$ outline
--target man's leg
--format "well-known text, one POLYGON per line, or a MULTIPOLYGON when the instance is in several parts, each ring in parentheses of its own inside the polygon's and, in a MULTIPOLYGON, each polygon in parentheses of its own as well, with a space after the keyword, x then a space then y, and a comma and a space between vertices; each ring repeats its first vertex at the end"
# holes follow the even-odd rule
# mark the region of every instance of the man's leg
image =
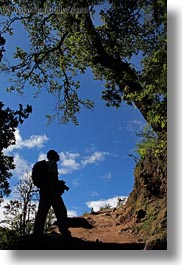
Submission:
POLYGON ((49 209, 51 205, 50 199, 48 195, 45 191, 40 191, 40 198, 39 202, 38 211, 35 219, 34 228, 34 234, 37 235, 42 235, 44 231, 44 227, 46 219, 46 217, 48 213, 49 209))
POLYGON ((71 234, 69 230, 68 229, 67 211, 67 210, 63 201, 62 197, 59 194, 54 196, 52 202, 52 206, 54 210, 57 220, 59 229, 62 235, 66 237, 71 237, 71 234))

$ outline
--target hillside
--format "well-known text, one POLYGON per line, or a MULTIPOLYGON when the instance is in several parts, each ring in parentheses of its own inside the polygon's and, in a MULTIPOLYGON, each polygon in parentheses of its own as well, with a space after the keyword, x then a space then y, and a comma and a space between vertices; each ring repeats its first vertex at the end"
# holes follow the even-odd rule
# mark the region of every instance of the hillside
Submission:
POLYGON ((131 250, 152 249, 166 249, 166 242, 157 240, 147 241, 142 238, 143 237, 136 234, 136 228, 141 226, 141 223, 137 220, 136 216, 130 220, 123 222, 121 217, 123 213, 124 208, 120 208, 118 209, 108 210, 87 214, 82 217, 69 218, 69 230, 71 231, 73 238, 67 241, 64 241, 59 233, 58 228, 56 224, 52 225, 44 236, 40 237, 30 236, 22 237, 10 248, 15 249, 81 249, 102 249, 131 250))
POLYGON ((143 242, 143 240, 132 233, 133 220, 132 220, 126 224, 121 222, 121 215, 122 209, 105 210, 94 213, 87 214, 80 218, 76 218, 72 218, 70 225, 70 230, 73 236, 84 240, 91 241, 100 241, 110 243, 132 243, 143 242), (77 223, 76 220, 77 219, 77 223))
POLYGON ((18 240, 12 248, 15 249, 144 249, 145 243, 140 239, 136 236, 132 234, 131 227, 121 224, 120 219, 120 210, 108 210, 106 211, 101 211, 94 213, 87 214, 82 217, 69 218, 69 230, 71 231, 73 238, 70 240, 65 242, 59 233, 57 225, 55 224, 50 227, 46 234, 41 237, 36 237, 32 235, 23 237, 18 240))
POLYGON ((100 250, 98 249, 129 250, 156 249, 166 249, 166 241, 157 241, 155 240, 146 242, 140 236, 135 233, 136 228, 141 226, 137 221, 136 217, 123 223, 121 217, 123 209, 121 208, 119 209, 109 210, 105 211, 101 211, 94 213, 87 214, 82 217, 69 218, 69 222, 70 230, 72 234, 73 238, 67 241, 63 240, 59 233, 58 228, 56 224, 51 226, 45 235, 41 237, 36 237, 32 235, 19 238, 10 248, 13 249, 76 249, 74 250, 83 249, 95 249, 100 250))
POLYGON ((8 248, 13 249, 122 249, 142 249, 165 250, 167 249, 167 182, 166 161, 167 159, 164 155, 160 163, 156 158, 149 153, 147 157, 143 160, 140 160, 136 166, 134 174, 135 176, 135 180, 133 190, 129 196, 126 204, 116 209, 103 210, 86 214, 80 217, 69 218, 69 228, 73 237, 71 240, 65 242, 60 235, 56 224, 50 227, 46 234, 41 237, 36 237, 31 235, 20 238, 8 248))

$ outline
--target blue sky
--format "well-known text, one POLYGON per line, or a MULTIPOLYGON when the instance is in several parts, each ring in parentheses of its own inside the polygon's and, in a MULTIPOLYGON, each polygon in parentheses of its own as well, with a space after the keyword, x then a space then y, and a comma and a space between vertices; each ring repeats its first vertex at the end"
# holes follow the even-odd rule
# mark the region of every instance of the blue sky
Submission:
MULTIPOLYGON (((53 114, 56 101, 56 97, 49 94, 43 89, 40 93, 37 98, 34 98, 31 87, 27 85, 25 95, 18 95, 16 92, 8 93, 5 90, 8 85, 9 75, 0 74, 0 87, 1 99, 9 108, 17 109, 20 102, 22 105, 31 104, 33 108, 33 112, 27 120, 20 126, 16 132, 17 143, 5 152, 14 156, 16 167, 11 182, 12 189, 18 180, 22 178, 27 170, 30 171, 33 164, 39 159, 44 159, 47 151, 54 148, 59 153, 61 158, 58 164, 60 175, 60 179, 64 179, 70 190, 63 195, 64 200, 70 215, 81 215, 92 207, 96 210, 109 202, 112 206, 116 205, 118 197, 127 197, 132 190, 134 182, 134 171, 135 161, 127 155, 132 153, 138 140, 136 133, 145 123, 143 118, 136 108, 128 106, 124 103, 119 109, 105 107, 105 103, 101 98, 101 92, 103 88, 103 82, 94 80, 91 72, 89 69, 85 75, 79 76, 81 85, 79 94, 84 98, 89 98, 94 101, 95 106, 93 111, 87 110, 83 108, 78 116, 79 126, 76 126, 70 123, 66 125, 60 124, 56 121, 48 125, 44 114, 53 114)), ((3 57, 11 58, 13 49, 18 45, 22 47, 28 47, 26 36, 21 26, 15 26, 15 32, 14 36, 6 38, 6 52, 3 57)))

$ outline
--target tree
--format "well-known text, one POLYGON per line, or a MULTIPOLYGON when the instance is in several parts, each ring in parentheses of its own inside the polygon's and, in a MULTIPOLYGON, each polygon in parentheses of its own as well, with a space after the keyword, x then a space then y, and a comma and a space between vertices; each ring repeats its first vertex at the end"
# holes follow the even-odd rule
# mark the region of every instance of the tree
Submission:
MULTIPOLYGON (((7 148, 9 146, 15 144, 15 131, 18 126, 18 125, 23 123, 24 119, 28 118, 29 114, 32 112, 32 108, 29 104, 24 110, 22 105, 20 103, 19 108, 19 110, 15 111, 8 108, 4 109, 4 105, 0 100, 0 140, 1 138, 0 147, 0 204, 2 200, 4 195, 9 195, 10 191, 9 184, 9 179, 12 175, 10 171, 11 170, 15 168, 15 166, 13 163, 13 157, 5 155, 4 156, 3 150, 7 148)), ((2 48, 0 48, 0 61, 1 61, 3 55, 4 49, 5 39, 0 35, 0 47, 2 46, 2 48)))
POLYGON ((109 203, 104 206, 101 206, 99 210, 100 211, 107 210, 111 209, 111 205, 109 203))
POLYGON ((127 197, 123 198, 122 199, 118 197, 118 199, 117 203, 116 208, 120 208, 121 207, 126 203, 127 199, 127 197))
POLYGON ((0 62, 3 56, 3 52, 5 51, 4 47, 5 43, 5 40, 1 35, 0 33, 0 62))
POLYGON ((19 110, 15 111, 8 108, 4 109, 4 105, 1 101, 0 104, 0 140, 1 138, 0 147, 0 201, 1 201, 4 195, 9 195, 10 191, 9 183, 9 179, 12 175, 13 174, 9 171, 15 168, 15 166, 13 163, 13 157, 5 155, 4 155, 3 151, 11 145, 14 145, 16 142, 15 135, 15 131, 19 124, 23 123, 24 119, 28 118, 29 114, 32 110, 31 106, 27 105, 27 106, 24 110, 22 105, 19 105, 19 110))
POLYGON ((15 195, 16 199, 14 200, 10 200, 10 201, 5 207, 4 205, 5 210, 4 212, 5 218, 4 223, 7 223, 10 229, 17 232, 20 236, 24 235, 29 234, 31 233, 33 229, 33 225, 35 217, 36 211, 36 204, 34 201, 36 198, 36 194, 37 190, 33 184, 32 180, 29 174, 27 172, 27 176, 26 176, 21 180, 18 183, 15 190, 15 195))
POLYGON ((11 249, 10 246, 12 246, 15 241, 16 243, 17 238, 17 234, 16 231, 9 230, 9 229, 4 227, 0 227, 0 250, 4 250, 11 249))
MULTIPOLYGON (((5 220, 1 222, 7 224, 9 229, 13 231, 16 231, 19 236, 29 235, 33 231, 33 227, 36 213, 37 213, 37 205, 36 201, 38 201, 38 190, 34 185, 30 174, 27 171, 27 175, 22 178, 17 184, 14 191, 14 198, 16 199, 9 200, 11 201, 4 206, 5 212, 4 210, 5 220)), ((51 208, 48 213, 46 220, 46 230, 56 219, 55 214, 52 208, 51 208)))
POLYGON ((46 230, 52 225, 57 221, 55 220, 57 220, 53 209, 52 206, 49 210, 48 214, 46 218, 45 228, 46 230))
POLYGON ((153 131, 151 127, 147 126, 146 125, 142 131, 137 133, 138 137, 139 135, 140 140, 137 144, 136 142, 136 147, 135 151, 140 157, 140 158, 144 159, 148 154, 153 153, 154 157, 155 157, 159 160, 158 161, 164 162, 167 155, 167 141, 166 137, 161 138, 163 137, 158 138, 154 131, 153 131))
POLYGON ((36 1, 24 1, 17 0, 7 2, 2 9, 3 14, 8 17, 1 32, 13 31, 12 26, 14 22, 21 21, 29 35, 31 48, 28 52, 17 46, 15 56, 19 62, 12 65, 5 63, 1 66, 3 70, 15 73, 17 78, 11 88, 22 92, 27 82, 38 88, 46 87, 50 93, 57 93, 57 111, 55 115, 63 122, 73 121, 77 125, 76 114, 80 111, 81 105, 92 108, 94 103, 87 99, 80 99, 78 91, 80 84, 78 80, 79 74, 84 74, 89 67, 96 78, 105 81, 105 88, 102 92, 102 98, 106 101, 106 105, 119 107, 123 101, 136 106, 150 125, 159 136, 167 131, 166 104, 166 85, 162 82, 166 80, 166 33, 167 9, 165 0, 144 0, 140 1, 128 0, 117 1, 119 0, 101 1, 97 0, 87 1, 61 1, 55 0, 39 1, 39 6, 36 1), (96 24, 94 16, 98 11, 102 22, 96 24), (139 63, 133 66, 132 61, 134 56, 138 58, 139 63), (157 73, 160 77, 157 83, 154 77, 157 73))

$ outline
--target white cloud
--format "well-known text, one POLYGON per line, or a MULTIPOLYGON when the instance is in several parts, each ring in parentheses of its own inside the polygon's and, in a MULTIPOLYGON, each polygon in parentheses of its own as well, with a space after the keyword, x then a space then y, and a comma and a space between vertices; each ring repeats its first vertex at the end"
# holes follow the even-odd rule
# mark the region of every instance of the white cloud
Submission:
POLYGON ((79 170, 85 167, 90 164, 95 164, 104 160, 105 156, 110 154, 107 152, 97 152, 99 151, 95 152, 89 156, 84 157, 86 156, 80 157, 82 156, 78 153, 61 152, 59 155, 60 155, 61 168, 59 169, 59 173, 63 175, 72 173, 74 171, 79 170))
POLYGON ((73 179, 72 182, 73 187, 75 188, 80 186, 79 181, 79 179, 77 178, 75 179, 73 179))
POLYGON ((76 170, 80 169, 80 167, 79 163, 76 162, 76 161, 69 159, 70 160, 65 160, 61 162, 61 168, 59 168, 59 174, 66 175, 64 174, 69 174, 76 170))
POLYGON ((38 161, 45 160, 47 159, 47 155, 46 154, 41 152, 39 155, 38 160, 38 161))
POLYGON ((69 210, 67 211, 68 217, 77 217, 78 215, 76 211, 74 210, 69 210))
POLYGON ((75 160, 78 159, 79 159, 80 155, 79 153, 73 153, 65 152, 61 152, 60 154, 59 152, 60 158, 61 168, 59 168, 59 174, 63 175, 72 173, 73 171, 78 170, 80 169, 80 165, 78 161, 75 160))
POLYGON ((92 191, 90 195, 91 197, 95 197, 99 195, 98 192, 94 191, 92 191))
POLYGON ((97 151, 95 152, 91 155, 84 158, 81 162, 82 166, 84 167, 89 164, 93 164, 99 161, 103 161, 105 157, 105 156, 109 154, 108 152, 99 152, 97 151))
MULTIPOLYGON (((58 165, 59 168, 58 169, 60 175, 62 175, 71 174, 73 171, 80 170, 88 165, 95 164, 104 160, 106 155, 110 155, 109 154, 108 152, 101 152, 97 151, 95 152, 89 156, 80 156, 82 155, 78 153, 68 152, 60 152, 59 154, 60 158, 60 162, 58 165)), ((43 160, 45 159, 46 161, 47 157, 46 154, 41 152, 39 155, 38 160, 38 161, 43 160)))
POLYGON ((112 177, 112 175, 110 171, 105 174, 106 175, 101 176, 101 178, 105 181, 110 181, 112 177))
POLYGON ((5 153, 9 153, 16 149, 21 149, 26 148, 30 149, 35 148, 33 147, 39 148, 43 147, 45 143, 46 142, 48 141, 48 137, 45 135, 33 135, 28 139, 24 139, 21 137, 19 129, 16 129, 15 134, 16 144, 14 145, 9 146, 5 151, 5 153))
MULTIPOLYGON (((60 154, 59 152, 60 160, 60 164, 58 164, 59 168, 58 167, 58 171, 60 175, 64 175, 69 174, 76 170, 80 169, 80 163, 75 160, 80 157, 80 154, 76 153, 62 152, 60 154)), ((38 161, 42 160, 46 160, 47 158, 47 157, 46 153, 42 153, 42 152, 39 154, 38 161)))
POLYGON ((80 167, 79 163, 78 163, 73 159, 67 159, 63 161, 62 161, 61 165, 64 167, 70 168, 72 170, 78 170, 80 167))
POLYGON ((29 163, 25 160, 21 158, 19 154, 15 154, 14 159, 14 163, 16 167, 15 168, 13 171, 13 173, 20 177, 27 173, 28 172, 32 171, 31 170, 31 166, 32 167, 30 163, 29 163))
POLYGON ((67 159, 75 159, 80 157, 80 154, 78 153, 65 152, 61 152, 60 154, 59 152, 60 158, 60 160, 64 160, 63 161, 67 159))
POLYGON ((103 199, 95 201, 92 201, 86 202, 87 207, 92 208, 93 208, 94 211, 99 211, 100 209, 100 207, 105 207, 106 204, 108 204, 112 207, 111 208, 117 207, 116 206, 118 202, 118 198, 122 199, 127 197, 122 195, 120 196, 118 196, 107 199, 103 199))
MULTIPOLYGON (((5 223, 3 223, 4 218, 5 220, 4 210, 5 210, 4 207, 6 205, 11 201, 9 200, 13 200, 17 198, 12 198, 13 197, 9 198, 5 198, 3 202, 0 205, 0 226, 5 227, 9 226, 5 223)), ((78 216, 77 211, 73 210, 67 210, 68 217, 74 217, 78 216)), ((38 208, 38 201, 34 201, 34 204, 35 202, 38 208)))
POLYGON ((60 175, 66 175, 72 173, 72 170, 68 168, 59 168, 58 171, 60 175))
POLYGON ((0 205, 0 226, 4 227, 8 225, 2 222, 4 219, 4 215, 3 211, 6 210, 4 208, 5 204, 6 206, 8 202, 9 204, 10 199, 5 198, 4 200, 0 205))
POLYGON ((133 119, 135 120, 130 120, 126 122, 126 126, 125 127, 129 132, 134 133, 139 130, 141 130, 145 123, 141 120, 137 119, 133 119))

